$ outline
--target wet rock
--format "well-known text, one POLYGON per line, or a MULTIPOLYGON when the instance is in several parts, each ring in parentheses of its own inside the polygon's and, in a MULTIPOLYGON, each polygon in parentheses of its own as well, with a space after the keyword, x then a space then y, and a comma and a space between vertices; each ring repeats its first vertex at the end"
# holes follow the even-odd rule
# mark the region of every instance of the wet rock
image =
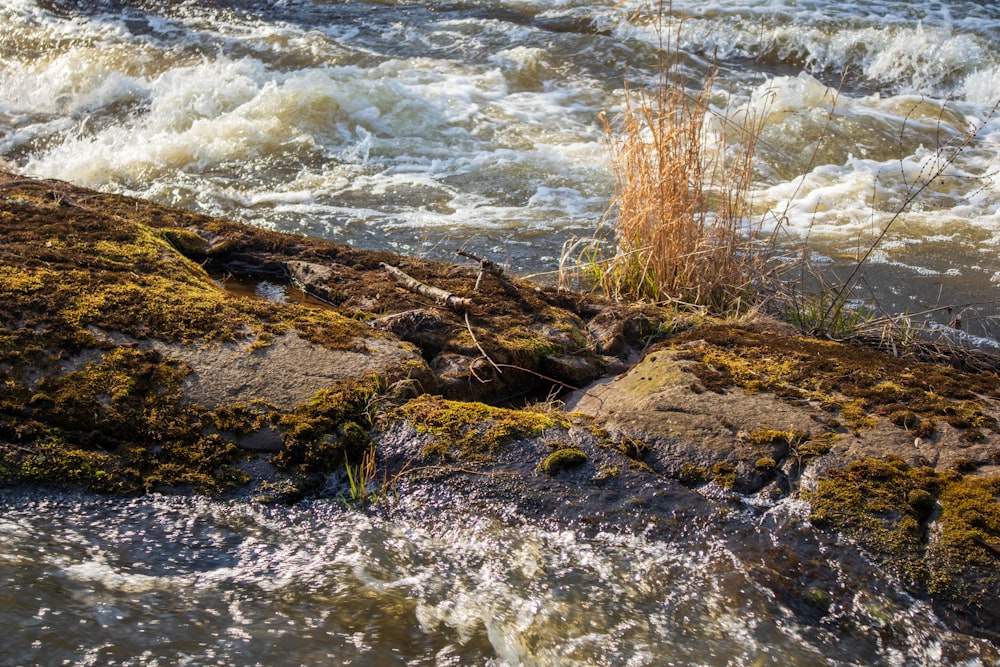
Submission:
POLYGON ((335 297, 326 283, 333 279, 334 271, 329 267, 318 263, 295 260, 285 261, 285 267, 292 281, 305 292, 326 301, 330 301, 335 297))
POLYGON ((587 358, 572 356, 562 355, 558 356, 549 356, 545 358, 545 369, 548 374, 559 378, 563 382, 573 387, 581 387, 606 374, 609 367, 618 368, 618 365, 600 358, 587 358))

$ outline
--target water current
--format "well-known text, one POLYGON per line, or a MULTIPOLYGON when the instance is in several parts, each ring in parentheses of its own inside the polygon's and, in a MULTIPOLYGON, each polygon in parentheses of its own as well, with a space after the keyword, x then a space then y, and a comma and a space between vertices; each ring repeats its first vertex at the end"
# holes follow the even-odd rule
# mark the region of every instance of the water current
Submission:
MULTIPOLYGON (((624 81, 637 85, 653 80, 659 39, 676 34, 636 15, 645 3, 578 0, 503 0, 346 2, 293 0, 271 3, 201 0, 191 2, 3 0, 0 13, 0 158, 14 169, 360 246, 447 258, 460 245, 508 262, 518 273, 551 277, 567 239, 592 237, 607 209, 614 190, 600 118, 621 109, 624 81)), ((778 229, 782 247, 824 273, 848 267, 887 225, 889 232, 868 262, 861 297, 876 295, 887 313, 918 313, 948 305, 963 313, 969 335, 996 338, 1000 273, 1000 184, 996 180, 1000 123, 993 109, 1000 97, 1000 7, 992 2, 961 0, 888 1, 674 0, 665 11, 671 27, 686 17, 676 43, 695 84, 713 57, 721 69, 716 85, 716 112, 764 114, 754 195, 757 222, 778 229)), ((946 323, 953 316, 941 311, 929 319, 946 323)))
MULTIPOLYGON (((508 262, 517 272, 552 276, 565 240, 595 235, 614 189, 599 118, 620 109, 626 79, 637 85, 651 78, 660 31, 635 15, 640 3, 557 0, 188 2, 3 0, 0 5, 0 159, 13 169, 367 248, 446 257, 459 245, 508 262)), ((998 647, 945 629, 936 614, 841 543, 821 541, 792 500, 767 508, 720 506, 719 515, 668 535, 645 532, 641 515, 629 530, 582 531, 570 521, 542 522, 489 513, 352 510, 333 500, 283 507, 159 497, 125 500, 5 493, 0 505, 0 666, 29 665, 997 665, 998 647)), ((888 224, 891 230, 865 270, 866 283, 891 313, 951 305, 964 313, 972 340, 988 346, 998 335, 1000 118, 1000 5, 984 1, 675 0, 670 16, 686 16, 678 45, 694 81, 713 56, 718 60, 717 110, 757 109, 765 114, 754 193, 756 212, 791 254, 804 251, 822 270, 842 270, 888 224), (909 194, 929 184, 904 210, 909 194)))
POLYGON ((245 503, 159 497, 132 500, 7 495, 0 498, 0 631, 4 636, 0 665, 497 665, 992 665, 1000 659, 997 646, 946 630, 927 605, 911 599, 861 558, 843 557, 849 546, 823 541, 811 532, 801 507, 790 501, 767 510, 745 508, 706 518, 668 536, 643 531, 583 530, 574 525, 545 526, 515 518, 471 518, 460 508, 435 508, 434 512, 361 513, 332 500, 278 508, 245 503))

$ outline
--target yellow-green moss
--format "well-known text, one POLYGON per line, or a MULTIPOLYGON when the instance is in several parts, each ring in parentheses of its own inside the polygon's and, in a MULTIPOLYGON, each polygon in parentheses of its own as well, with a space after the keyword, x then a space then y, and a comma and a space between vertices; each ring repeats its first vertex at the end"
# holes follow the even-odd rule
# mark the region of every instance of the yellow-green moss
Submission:
POLYGON ((595 482, 601 482, 618 477, 621 473, 621 468, 618 466, 602 464, 593 478, 595 482))
POLYGON ((913 468, 899 460, 864 459, 857 461, 819 481, 815 490, 802 495, 812 506, 811 519, 815 524, 832 528, 849 535, 917 590, 974 609, 995 603, 993 593, 1000 581, 1000 478, 968 477, 955 472, 939 473, 930 468, 913 468), (933 518, 934 527, 926 525, 933 518), (939 506, 941 515, 934 516, 939 506))
POLYGON ((778 465, 773 457, 761 457, 756 460, 754 464, 754 468, 759 471, 765 472, 773 470, 778 465))
POLYGON ((993 372, 963 372, 950 367, 897 358, 867 348, 766 331, 760 331, 727 324, 703 326, 678 336, 669 343, 679 357, 697 362, 689 368, 698 378, 700 387, 714 391, 724 391, 730 387, 739 387, 748 392, 768 391, 782 397, 813 400, 823 403, 827 409, 838 413, 848 427, 854 430, 876 428, 879 414, 889 415, 895 412, 894 422, 925 436, 933 434, 936 421, 946 420, 956 428, 998 428, 996 420, 984 412, 984 404, 979 395, 1000 399, 1000 378, 993 372))
MULTIPOLYGON (((241 456, 232 438, 253 432, 278 419, 276 411, 265 406, 225 406, 214 411, 181 402, 181 382, 190 369, 151 350, 142 341, 149 338, 194 344, 212 341, 254 340, 257 347, 292 329, 311 341, 335 349, 353 349, 380 333, 333 311, 233 296, 214 284, 199 263, 189 260, 207 248, 199 235, 185 229, 194 222, 217 228, 221 223, 141 202, 94 194, 86 207, 61 207, 48 194, 48 186, 41 182, 16 198, 0 197, 0 307, 5 323, 0 332, 0 477, 79 485, 97 490, 130 493, 165 487, 181 487, 214 494, 247 481, 235 466, 241 456), (146 222, 167 228, 155 232, 146 222)), ((278 462, 323 470, 339 461, 344 447, 366 439, 370 421, 363 409, 365 391, 338 395, 333 391, 274 426, 286 430, 286 448, 278 462)))
POLYGON ((687 486, 696 486, 706 481, 708 477, 708 472, 705 467, 696 465, 689 462, 682 463, 680 474, 680 481, 687 486))
POLYGON ((798 445, 808 439, 809 434, 796 430, 760 429, 750 432, 747 436, 747 442, 753 445, 780 444, 791 446, 798 445))
POLYGON ((334 387, 317 392, 308 403, 298 407, 292 413, 276 416, 277 423, 284 430, 282 437, 285 448, 272 459, 277 464, 285 467, 300 466, 309 472, 327 472, 340 466, 347 456, 357 456, 371 446, 370 434, 373 427, 373 417, 379 390, 378 378, 373 376, 361 381, 343 381, 334 387))
POLYGON ((538 467, 538 471, 545 474, 554 476, 563 470, 579 466, 586 462, 587 458, 586 454, 580 449, 576 447, 563 447, 558 449, 541 461, 538 467))
POLYGON ((556 427, 569 428, 569 422, 564 417, 553 414, 493 407, 482 403, 453 401, 430 395, 423 395, 390 412, 388 419, 409 421, 420 432, 432 436, 432 441, 427 447, 425 453, 474 459, 485 459, 495 453, 505 444, 516 439, 537 435, 556 427))
POLYGON ((0 442, 0 456, 9 479, 77 485, 100 491, 138 493, 162 486, 186 486, 199 493, 216 493, 246 482, 246 477, 232 466, 238 453, 234 444, 211 429, 210 417, 201 407, 180 403, 181 382, 189 370, 184 366, 163 358, 155 351, 124 347, 110 349, 78 369, 61 375, 43 376, 33 388, 11 381, 0 387, 0 442))
POLYGON ((711 480, 726 489, 730 489, 734 487, 737 478, 735 468, 731 462, 718 462, 711 467, 711 480))

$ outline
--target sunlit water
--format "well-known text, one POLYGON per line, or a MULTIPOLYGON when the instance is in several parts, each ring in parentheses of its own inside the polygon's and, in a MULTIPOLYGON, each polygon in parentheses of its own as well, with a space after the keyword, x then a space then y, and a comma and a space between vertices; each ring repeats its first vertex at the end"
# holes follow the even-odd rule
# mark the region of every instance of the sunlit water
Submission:
MULTIPOLYGON (((623 82, 649 80, 659 33, 634 15, 639 4, 564 0, 320 2, 77 2, 4 0, 0 4, 0 157, 13 169, 359 246, 441 257, 466 244, 527 274, 554 272, 565 240, 594 235, 614 190, 599 118, 621 108, 623 82)), ((455 513, 434 520, 424 513, 365 514, 328 500, 287 508, 161 498, 131 501, 7 497, 0 508, 0 665, 573 665, 997 665, 997 647, 944 629, 934 613, 856 556, 838 559, 850 546, 818 541, 795 505, 724 513, 678 534, 654 534, 636 524, 613 533, 455 513)), ((849 263, 891 221, 890 230, 864 274, 891 313, 954 304, 975 332, 997 337, 1000 204, 1000 122, 992 111, 1000 93, 1000 6, 990 2, 674 1, 673 14, 688 16, 679 43, 694 81, 713 52, 720 62, 717 107, 765 113, 754 199, 758 216, 790 248, 807 239, 814 267, 835 269, 849 263), (934 175, 940 176, 897 217, 900 207, 934 175)))
POLYGON ((712 518, 670 537, 631 531, 583 531, 572 525, 543 528, 529 522, 453 513, 421 518, 402 512, 379 516, 350 510, 334 499, 286 508, 160 497, 129 501, 74 497, 29 498, 12 495, 0 499, 0 665, 671 665, 991 665, 999 660, 996 646, 946 630, 926 605, 912 600, 842 544, 824 543, 812 534, 794 502, 731 519, 712 518))
MULTIPOLYGON (((658 40, 675 35, 635 16, 639 1, 595 3, 590 0, 522 0, 439 2, 189 2, 5 0, 0 9, 0 156, 16 169, 364 247, 450 258, 455 246, 468 245, 531 275, 555 271, 564 241, 594 235, 614 190, 599 115, 613 116, 622 103, 624 80, 650 81, 658 40)), ((870 259, 865 281, 890 312, 918 312, 944 304, 961 309, 970 331, 996 336, 1000 187, 996 180, 1000 126, 993 110, 1000 94, 1000 5, 962 0, 894 2, 740 0, 672 3, 671 25, 686 16, 678 43, 694 83, 712 55, 719 61, 717 111, 764 113, 755 210, 768 229, 780 226, 783 248, 808 239, 814 268, 823 271, 850 264, 887 224, 891 231, 870 259)))

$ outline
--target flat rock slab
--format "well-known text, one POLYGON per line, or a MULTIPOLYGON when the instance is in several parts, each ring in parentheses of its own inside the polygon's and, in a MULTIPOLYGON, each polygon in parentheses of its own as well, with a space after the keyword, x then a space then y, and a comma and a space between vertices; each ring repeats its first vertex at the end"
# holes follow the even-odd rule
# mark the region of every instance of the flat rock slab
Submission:
MULTIPOLYGON (((809 342, 781 329, 762 333, 731 328, 716 341, 712 329, 703 330, 713 342, 696 338, 674 341, 647 355, 625 373, 569 397, 565 409, 589 415, 618 438, 631 438, 648 447, 646 462, 659 472, 676 477, 721 466, 733 468, 738 490, 753 490, 773 477, 763 469, 777 469, 798 477, 808 463, 813 475, 867 457, 897 457, 909 465, 951 470, 991 464, 1000 448, 997 419, 1000 414, 995 397, 965 391, 965 386, 998 389, 990 374, 967 374, 965 383, 961 374, 952 373, 945 379, 962 392, 957 398, 938 395, 923 373, 925 363, 894 360, 882 369, 875 362, 887 363, 887 356, 829 343, 809 342), (832 385, 846 375, 863 378, 856 384, 832 385), (827 382, 824 373, 836 378, 827 382)), ((927 373, 940 371, 927 365, 927 373)))
POLYGON ((412 346, 395 340, 374 338, 364 341, 364 348, 356 350, 331 349, 309 342, 294 332, 287 332, 262 345, 247 341, 185 345, 153 341, 153 347, 166 357, 181 360, 191 367, 192 373, 185 378, 184 389, 187 400, 213 408, 237 402, 267 401, 279 409, 290 410, 306 401, 318 391, 335 385, 337 381, 360 378, 371 375, 399 377, 401 368, 409 364, 419 367, 422 363, 420 355, 412 346))

